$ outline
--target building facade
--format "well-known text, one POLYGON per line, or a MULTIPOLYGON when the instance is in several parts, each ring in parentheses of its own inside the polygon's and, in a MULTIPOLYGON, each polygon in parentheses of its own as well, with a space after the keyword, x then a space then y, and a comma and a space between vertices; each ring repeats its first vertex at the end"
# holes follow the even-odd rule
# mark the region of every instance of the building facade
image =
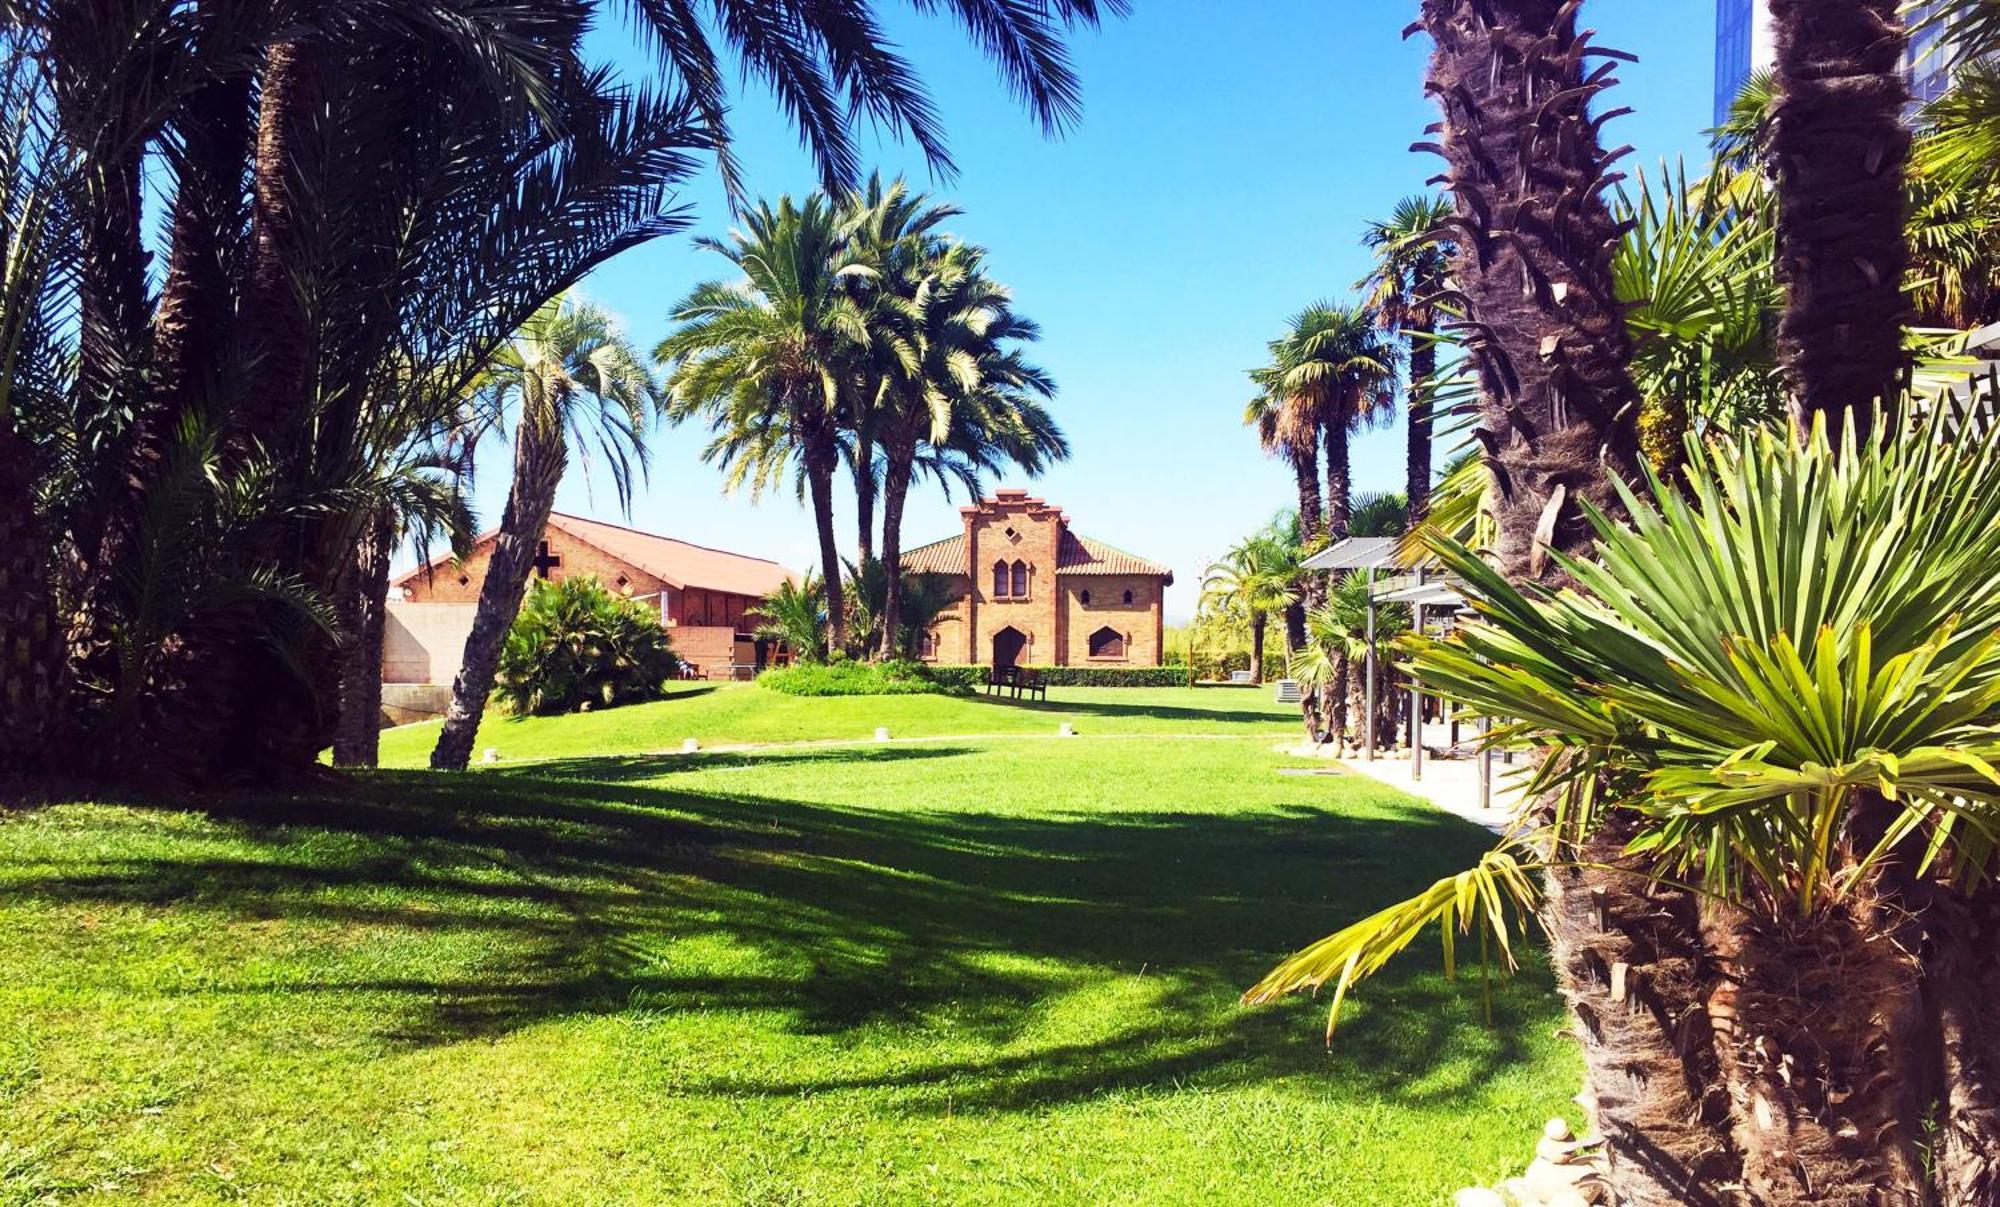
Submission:
MULTIPOLYGON (((584 574, 599 579, 609 590, 655 607, 670 633, 675 652, 703 678, 740 678, 777 656, 775 643, 755 637, 757 605, 792 576, 776 562, 701 546, 625 527, 558 513, 549 516, 531 573, 550 582, 584 574)), ((455 677, 493 549, 495 533, 481 535, 465 559, 441 558, 394 581, 384 642, 385 684, 449 684, 455 677)))
MULTIPOLYGON (((1767 0, 1717 0, 1713 108, 1715 124, 1722 125, 1737 94, 1753 72, 1774 66, 1776 59, 1775 34, 1767 0)), ((1904 65, 1913 103, 1933 101, 1948 89, 1950 82, 1949 55, 1940 47, 1938 29, 1923 24, 1935 6, 1936 0, 1930 0, 1904 13, 1904 21, 1914 30, 1904 65)))
POLYGON ((927 661, 994 666, 1159 666, 1164 656, 1163 593, 1174 580, 1170 569, 1073 532, 1063 511, 1019 489, 1003 489, 974 506, 961 508, 962 531, 958 535, 907 551, 902 557, 905 570, 948 576, 954 600, 925 640, 923 654, 927 661))

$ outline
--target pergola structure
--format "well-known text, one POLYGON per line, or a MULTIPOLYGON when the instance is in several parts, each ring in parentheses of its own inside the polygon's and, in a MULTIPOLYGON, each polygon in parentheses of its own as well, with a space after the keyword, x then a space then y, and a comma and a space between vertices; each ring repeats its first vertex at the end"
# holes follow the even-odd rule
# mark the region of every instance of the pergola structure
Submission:
MULTIPOLYGON (((1444 609, 1453 614, 1468 608, 1467 600, 1451 577, 1431 573, 1423 563, 1404 573, 1398 558, 1399 537, 1349 537, 1302 561, 1305 570, 1332 573, 1361 572, 1367 577, 1364 689, 1366 718, 1363 727, 1363 758, 1375 760, 1375 730, 1378 603, 1401 602, 1411 607, 1414 632, 1421 633, 1430 609, 1444 609), (1388 576, 1377 578, 1382 570, 1393 571, 1388 576)), ((1411 678, 1409 731, 1413 778, 1421 779, 1423 762, 1421 685, 1411 678)), ((1490 755, 1482 749, 1479 760, 1481 808, 1490 806, 1491 780, 1490 755)))

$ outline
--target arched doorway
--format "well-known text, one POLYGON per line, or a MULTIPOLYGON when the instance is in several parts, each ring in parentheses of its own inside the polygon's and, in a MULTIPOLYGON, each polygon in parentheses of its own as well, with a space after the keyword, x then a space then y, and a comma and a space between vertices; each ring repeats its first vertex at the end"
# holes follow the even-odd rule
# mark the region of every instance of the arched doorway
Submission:
POLYGON ((992 640, 992 665, 997 669, 1018 665, 1027 642, 1026 635, 1009 625, 995 633, 992 640))

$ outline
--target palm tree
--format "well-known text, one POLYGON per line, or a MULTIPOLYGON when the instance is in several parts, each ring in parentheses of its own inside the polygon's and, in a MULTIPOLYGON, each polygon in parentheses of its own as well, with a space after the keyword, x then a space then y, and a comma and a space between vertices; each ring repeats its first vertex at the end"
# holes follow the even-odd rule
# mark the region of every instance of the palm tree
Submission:
POLYGON ((1325 445, 1326 533, 1336 540, 1349 536, 1351 504, 1350 440, 1354 432, 1390 413, 1399 358, 1396 346, 1379 329, 1374 316, 1366 307, 1341 305, 1322 301, 1306 307, 1289 320, 1285 334, 1270 345, 1271 365, 1252 376, 1270 392, 1293 402, 1302 420, 1314 424, 1325 445))
POLYGON ((1450 203, 1443 197, 1428 194, 1405 197, 1396 204, 1388 219, 1368 224, 1362 243, 1376 254, 1376 266, 1359 285, 1384 328, 1405 336, 1408 342, 1408 379, 1405 393, 1406 437, 1406 485, 1404 495, 1409 516, 1418 522, 1426 514, 1432 478, 1431 444, 1434 421, 1430 392, 1436 374, 1438 301, 1445 288, 1451 251, 1448 241, 1441 238, 1442 225, 1452 214, 1450 203))
POLYGON ((1818 415, 1835 427, 1847 417, 1867 436, 1875 404, 1891 407, 1905 361, 1901 329, 1911 310, 1902 286, 1909 255, 1904 234, 1905 168, 1912 136, 1902 120, 1909 97, 1903 72, 1906 39, 1896 0, 1774 0, 1770 10, 1776 33, 1778 97, 1772 131, 1772 160, 1777 176, 1779 273, 1789 295, 1779 328, 1780 355, 1791 386, 1794 426, 1803 438, 1818 415), (1848 155, 1830 154, 1829 147, 1854 148, 1848 155))
POLYGON ((1040 333, 1031 321, 1013 312, 1010 293, 985 275, 981 250, 956 243, 924 249, 892 277, 899 284, 885 288, 883 305, 896 354, 890 357, 881 396, 885 462, 882 552, 888 587, 883 616, 885 634, 901 632, 901 540, 904 511, 921 447, 946 448, 968 441, 992 445, 1030 473, 1039 471, 1050 444, 1023 422, 1056 392, 1052 378, 1024 359, 1014 345, 1036 339, 1040 333))
POLYGON ((592 305, 559 297, 540 308, 488 367, 484 385, 497 407, 515 410, 513 476, 445 721, 430 761, 433 768, 461 770, 467 765, 505 639, 520 606, 557 488, 569 464, 571 441, 587 451, 593 445, 603 456, 622 505, 629 505, 632 472, 646 464, 642 430, 663 399, 651 372, 608 313, 592 305))
POLYGON ((787 581, 758 607, 757 614, 761 619, 755 635, 760 638, 784 642, 796 659, 806 662, 823 661, 829 653, 827 617, 823 587, 809 573, 802 582, 787 581))
MULTIPOLYGON (((1297 548, 1274 530, 1265 530, 1237 543, 1210 569, 1202 584, 1202 606, 1220 608, 1245 616, 1250 627, 1253 681, 1262 683, 1266 629, 1271 616, 1282 616, 1299 598, 1299 581, 1304 577, 1297 548)), ((1287 655, 1295 652, 1287 641, 1287 655)))
POLYGON ((671 313, 677 329, 655 347, 655 359, 669 368, 670 415, 677 422, 705 414, 715 435, 705 455, 728 469, 732 488, 747 478, 758 489, 779 479, 793 460, 803 469, 814 513, 832 642, 837 649, 848 642, 831 490, 840 459, 843 384, 862 369, 870 337, 866 311, 849 288, 850 281, 873 273, 856 251, 833 205, 815 194, 800 205, 785 195, 775 207, 761 201, 726 242, 706 238, 698 244, 723 256, 743 274, 741 282, 710 282, 697 286, 671 313))

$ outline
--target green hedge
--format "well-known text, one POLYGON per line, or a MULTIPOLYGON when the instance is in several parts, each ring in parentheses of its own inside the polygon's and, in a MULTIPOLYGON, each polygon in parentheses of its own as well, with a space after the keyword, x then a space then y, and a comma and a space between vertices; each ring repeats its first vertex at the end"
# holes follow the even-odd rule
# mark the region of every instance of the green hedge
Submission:
MULTIPOLYGON (((1187 684, 1187 670, 1183 667, 1164 666, 1160 667, 1036 666, 1025 668, 1042 674, 1049 686, 1152 688, 1182 686, 1187 684)), ((969 689, 983 688, 987 681, 989 668, 983 666, 947 665, 927 667, 930 674, 939 680, 960 684, 969 689)))
MULTIPOLYGON (((766 671, 755 680, 760 686, 786 694, 804 697, 922 694, 930 693, 953 694, 968 690, 970 685, 955 675, 937 675, 932 668, 914 662, 893 661, 882 663, 842 662, 828 664, 803 664, 766 671)), ((945 668, 951 670, 977 668, 945 668)))

